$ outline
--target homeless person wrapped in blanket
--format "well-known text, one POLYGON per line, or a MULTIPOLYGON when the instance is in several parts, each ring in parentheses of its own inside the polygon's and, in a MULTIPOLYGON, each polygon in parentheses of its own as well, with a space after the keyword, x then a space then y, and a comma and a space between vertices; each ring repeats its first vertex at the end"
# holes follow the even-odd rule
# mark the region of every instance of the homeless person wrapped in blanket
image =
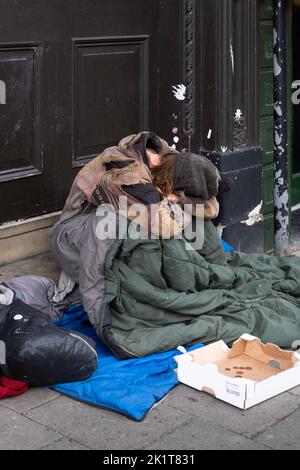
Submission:
POLYGON ((300 338, 300 260, 295 257, 276 257, 259 254, 225 253, 211 219, 218 215, 217 195, 222 183, 219 173, 211 163, 203 157, 185 153, 179 154, 153 133, 144 132, 124 139, 117 146, 109 148, 84 168, 76 177, 60 221, 53 231, 53 253, 64 273, 60 289, 62 297, 78 284, 83 304, 95 329, 106 345, 120 358, 136 357, 175 348, 179 345, 197 342, 209 343, 221 339, 230 344, 245 332, 260 337, 263 342, 273 342, 283 347, 291 347, 293 341, 300 338), (96 235, 103 216, 96 212, 98 205, 109 202, 117 211, 119 195, 126 195, 129 208, 137 202, 142 202, 147 208, 152 231, 158 236, 154 239, 101 239, 96 235), (204 202, 204 246, 198 250, 187 250, 185 238, 176 238, 176 234, 181 233, 196 215, 192 209, 190 219, 181 217, 182 203, 187 202, 204 202), (171 237, 167 239, 160 236, 165 225, 169 227, 171 237), (167 172, 163 178, 157 169, 164 164, 167 172))
POLYGON ((217 193, 230 187, 230 183, 222 181, 217 170, 211 162, 201 156, 187 153, 179 154, 153 133, 143 132, 123 139, 118 146, 109 148, 80 171, 74 182, 60 221, 55 227, 52 234, 53 253, 63 272, 58 288, 49 280, 31 277, 13 279, 5 284, 18 293, 18 298, 55 318, 62 315, 64 308, 82 302, 91 322, 99 336, 119 359, 143 356, 175 348, 181 345, 197 342, 208 343, 221 339, 230 344, 242 334, 247 333, 260 337, 263 342, 273 342, 282 347, 290 348, 293 342, 300 339, 300 259, 295 257, 276 257, 258 254, 225 253, 212 221, 218 214, 217 193), (139 225, 148 221, 149 237, 116 237, 106 238, 98 235, 114 212, 98 210, 108 205, 127 219, 135 219, 130 210, 139 202, 146 209, 139 225), (204 244, 201 248, 186 249, 185 230, 202 217, 204 228, 204 244), (119 196, 126 196, 126 210, 119 205, 119 196), (184 203, 190 203, 188 216, 182 214, 184 203), (197 212, 197 203, 204 203, 204 212, 197 212), (170 237, 163 237, 166 228, 170 237))

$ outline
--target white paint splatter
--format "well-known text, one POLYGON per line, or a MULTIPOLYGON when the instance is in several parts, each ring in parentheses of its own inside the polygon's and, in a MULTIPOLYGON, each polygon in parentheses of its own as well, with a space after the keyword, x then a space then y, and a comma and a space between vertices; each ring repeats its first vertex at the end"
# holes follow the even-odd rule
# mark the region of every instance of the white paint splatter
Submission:
POLYGON ((263 201, 260 201, 262 202, 251 211, 249 212, 247 220, 241 221, 241 223, 246 225, 249 226, 253 226, 254 224, 264 220, 263 215, 261 212, 263 204, 263 201))
POLYGON ((181 101, 185 100, 186 96, 186 86, 183 84, 178 84, 180 85, 176 85, 172 86, 172 90, 173 94, 177 100, 181 101))
POLYGON ((242 118, 243 113, 242 113, 241 109, 237 109, 235 113, 235 118, 233 119, 237 122, 240 122, 242 118))
POLYGON ((179 137, 177 136, 176 135, 173 139, 173 140, 176 145, 179 141, 179 137))
POLYGON ((208 136, 207 134, 207 139, 211 139, 212 133, 212 129, 209 129, 208 136))
POLYGON ((225 146, 221 146, 221 150, 223 153, 227 153, 225 152, 229 149, 225 146))

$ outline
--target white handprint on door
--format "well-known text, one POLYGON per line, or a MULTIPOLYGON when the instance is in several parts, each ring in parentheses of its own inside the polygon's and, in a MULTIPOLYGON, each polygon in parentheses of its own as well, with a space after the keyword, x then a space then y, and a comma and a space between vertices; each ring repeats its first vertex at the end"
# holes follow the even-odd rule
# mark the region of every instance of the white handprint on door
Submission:
POLYGON ((176 85, 172 86, 172 90, 175 97, 177 99, 181 101, 185 100, 186 96, 186 86, 183 84, 178 84, 180 85, 176 85))

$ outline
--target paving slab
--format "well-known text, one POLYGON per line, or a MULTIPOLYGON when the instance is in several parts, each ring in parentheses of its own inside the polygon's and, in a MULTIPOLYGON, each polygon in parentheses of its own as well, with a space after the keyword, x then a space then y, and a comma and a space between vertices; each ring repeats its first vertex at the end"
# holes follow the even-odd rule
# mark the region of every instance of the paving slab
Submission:
POLYGON ((292 389, 289 391, 290 393, 295 395, 300 396, 300 386, 296 387, 292 389))
POLYGON ((277 396, 254 407, 244 411, 212 397, 204 393, 183 385, 181 385, 171 392, 165 401, 166 405, 182 411, 191 415, 238 433, 251 437, 273 425, 273 424, 289 415, 300 407, 300 397, 289 393, 285 393, 277 396))
POLYGON ((90 450, 89 448, 80 444, 73 440, 64 437, 48 445, 41 448, 40 450, 68 450, 90 450))
POLYGON ((154 438, 159 439, 179 426, 181 426, 192 419, 190 415, 179 410, 174 409, 165 405, 164 402, 157 408, 152 411, 142 422, 138 423, 111 411, 87 406, 78 402, 73 401, 65 397, 61 397, 37 408, 25 413, 29 417, 35 421, 45 425, 82 444, 94 449, 107 449, 111 450, 124 449, 138 449, 149 444, 154 438))
POLYGON ((153 442, 144 448, 148 450, 270 450, 267 446, 254 441, 236 433, 234 433, 221 427, 199 419, 194 419, 188 423, 178 427, 160 439, 153 442))
POLYGON ((0 405, 0 420, 1 424, 0 429, 0 450, 36 450, 43 446, 50 444, 58 439, 59 436, 57 432, 53 431, 42 425, 34 422, 26 417, 18 413, 8 409, 0 405))
MULTIPOLYGON (((5 399, 1 401, 1 405, 15 411, 22 412, 26 411, 41 405, 41 404, 46 403, 60 396, 60 394, 56 392, 46 388, 30 388, 28 392, 18 397, 14 397, 5 399)), ((0 420, 1 422, 1 415, 0 420)))
POLYGON ((256 438, 256 441, 261 444, 266 445, 274 449, 289 450, 300 450, 300 409, 298 411, 285 418, 256 438))

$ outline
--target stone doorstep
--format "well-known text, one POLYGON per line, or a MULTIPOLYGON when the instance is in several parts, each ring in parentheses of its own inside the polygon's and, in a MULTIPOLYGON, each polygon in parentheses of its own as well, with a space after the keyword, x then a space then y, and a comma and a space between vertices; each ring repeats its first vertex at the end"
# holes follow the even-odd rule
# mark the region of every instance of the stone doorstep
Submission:
POLYGON ((50 248, 50 239, 49 235, 50 229, 58 220, 61 212, 56 212, 25 220, 8 223, 6 223, 0 226, 0 265, 11 263, 44 253, 48 252, 50 248))

